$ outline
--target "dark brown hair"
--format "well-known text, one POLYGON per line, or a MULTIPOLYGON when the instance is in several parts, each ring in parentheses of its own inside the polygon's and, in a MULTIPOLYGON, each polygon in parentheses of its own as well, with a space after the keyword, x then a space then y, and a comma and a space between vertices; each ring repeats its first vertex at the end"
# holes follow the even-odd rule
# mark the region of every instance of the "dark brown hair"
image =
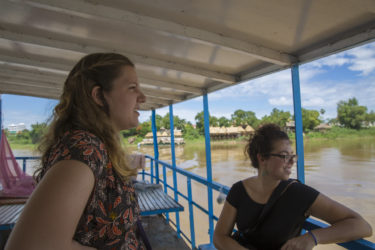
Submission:
POLYGON ((251 161, 253 167, 259 168, 259 164, 257 156, 259 154, 264 157, 268 157, 268 153, 269 155, 273 149, 274 143, 279 140, 289 140, 288 134, 281 130, 281 129, 278 125, 269 123, 270 124, 265 124, 258 128, 255 132, 250 138, 245 148, 245 152, 249 157, 251 161))

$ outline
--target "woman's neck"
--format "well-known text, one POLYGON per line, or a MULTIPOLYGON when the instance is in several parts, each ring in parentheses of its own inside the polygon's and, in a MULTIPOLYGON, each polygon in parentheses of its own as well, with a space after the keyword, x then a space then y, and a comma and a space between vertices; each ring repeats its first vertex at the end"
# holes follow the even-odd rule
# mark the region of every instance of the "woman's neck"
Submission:
POLYGON ((262 174, 262 173, 260 170, 257 177, 258 187, 266 193, 271 193, 279 184, 281 180, 270 177, 272 176, 262 174))

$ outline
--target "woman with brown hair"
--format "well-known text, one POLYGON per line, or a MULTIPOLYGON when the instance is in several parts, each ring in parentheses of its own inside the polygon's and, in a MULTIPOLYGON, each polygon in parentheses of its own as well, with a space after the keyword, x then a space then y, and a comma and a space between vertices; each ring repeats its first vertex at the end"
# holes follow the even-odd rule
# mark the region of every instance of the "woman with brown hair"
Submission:
POLYGON ((42 160, 41 168, 36 174, 37 186, 27 203, 8 241, 6 249, 122 249, 145 249, 145 245, 139 235, 139 207, 130 176, 134 174, 130 167, 120 141, 120 130, 128 129, 138 125, 139 105, 146 100, 140 89, 134 65, 129 59, 122 55, 111 53, 97 53, 85 56, 76 64, 67 77, 59 103, 55 108, 49 130, 41 144, 42 160))
POLYGON ((318 244, 322 244, 343 242, 369 236, 373 233, 370 226, 359 214, 322 194, 313 188, 289 178, 292 167, 298 156, 294 154, 287 134, 274 124, 267 124, 258 128, 247 144, 246 151, 253 166, 258 169, 258 175, 247 178, 234 184, 230 190, 214 232, 214 244, 219 249, 280 249, 284 250, 291 249, 311 249, 318 244), (301 231, 304 221, 311 215, 327 222, 331 225, 326 228, 315 229, 301 236, 301 231), (236 223, 238 231, 232 235, 233 228, 236 223))

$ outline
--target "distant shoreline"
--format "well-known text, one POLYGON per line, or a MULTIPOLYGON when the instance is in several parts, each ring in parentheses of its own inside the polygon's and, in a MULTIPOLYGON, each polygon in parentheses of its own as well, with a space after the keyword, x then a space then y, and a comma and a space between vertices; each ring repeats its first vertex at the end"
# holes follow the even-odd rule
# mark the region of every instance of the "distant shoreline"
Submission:
MULTIPOLYGON (((375 137, 375 127, 366 129, 356 130, 341 128, 334 128, 329 131, 323 132, 311 132, 304 135, 304 140, 307 141, 332 140, 333 141, 337 139, 351 139, 367 137, 375 137)), ((9 142, 10 146, 12 150, 29 150, 33 151, 37 150, 38 144, 24 144, 13 142, 9 142)), ((246 136, 234 139, 218 140, 211 140, 211 144, 215 145, 222 144, 245 143, 247 140, 246 136)), ((200 136, 199 138, 191 140, 192 139, 185 139, 185 145, 204 145, 204 137, 200 136)), ((127 143, 126 138, 124 140, 127 147, 136 147, 138 144, 131 144, 127 143)), ((294 133, 289 133, 290 137, 293 141, 295 137, 294 133)), ((153 146, 152 144, 147 146, 153 146)))

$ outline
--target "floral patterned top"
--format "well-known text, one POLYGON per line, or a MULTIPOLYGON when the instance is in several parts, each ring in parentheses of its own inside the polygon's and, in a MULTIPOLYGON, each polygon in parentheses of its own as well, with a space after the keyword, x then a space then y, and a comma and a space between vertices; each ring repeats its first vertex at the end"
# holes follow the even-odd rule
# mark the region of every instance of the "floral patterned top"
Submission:
POLYGON ((94 174, 95 178, 95 184, 92 192, 78 225, 73 239, 84 245, 100 249, 135 249, 145 249, 145 245, 137 232, 137 222, 140 218, 140 211, 133 185, 130 181, 123 181, 120 177, 113 169, 103 142, 98 137, 87 131, 83 130, 75 130, 66 132, 63 136, 51 150, 48 158, 43 164, 44 168, 41 175, 42 177, 49 168, 59 161, 64 160, 77 160, 87 164, 94 174))

